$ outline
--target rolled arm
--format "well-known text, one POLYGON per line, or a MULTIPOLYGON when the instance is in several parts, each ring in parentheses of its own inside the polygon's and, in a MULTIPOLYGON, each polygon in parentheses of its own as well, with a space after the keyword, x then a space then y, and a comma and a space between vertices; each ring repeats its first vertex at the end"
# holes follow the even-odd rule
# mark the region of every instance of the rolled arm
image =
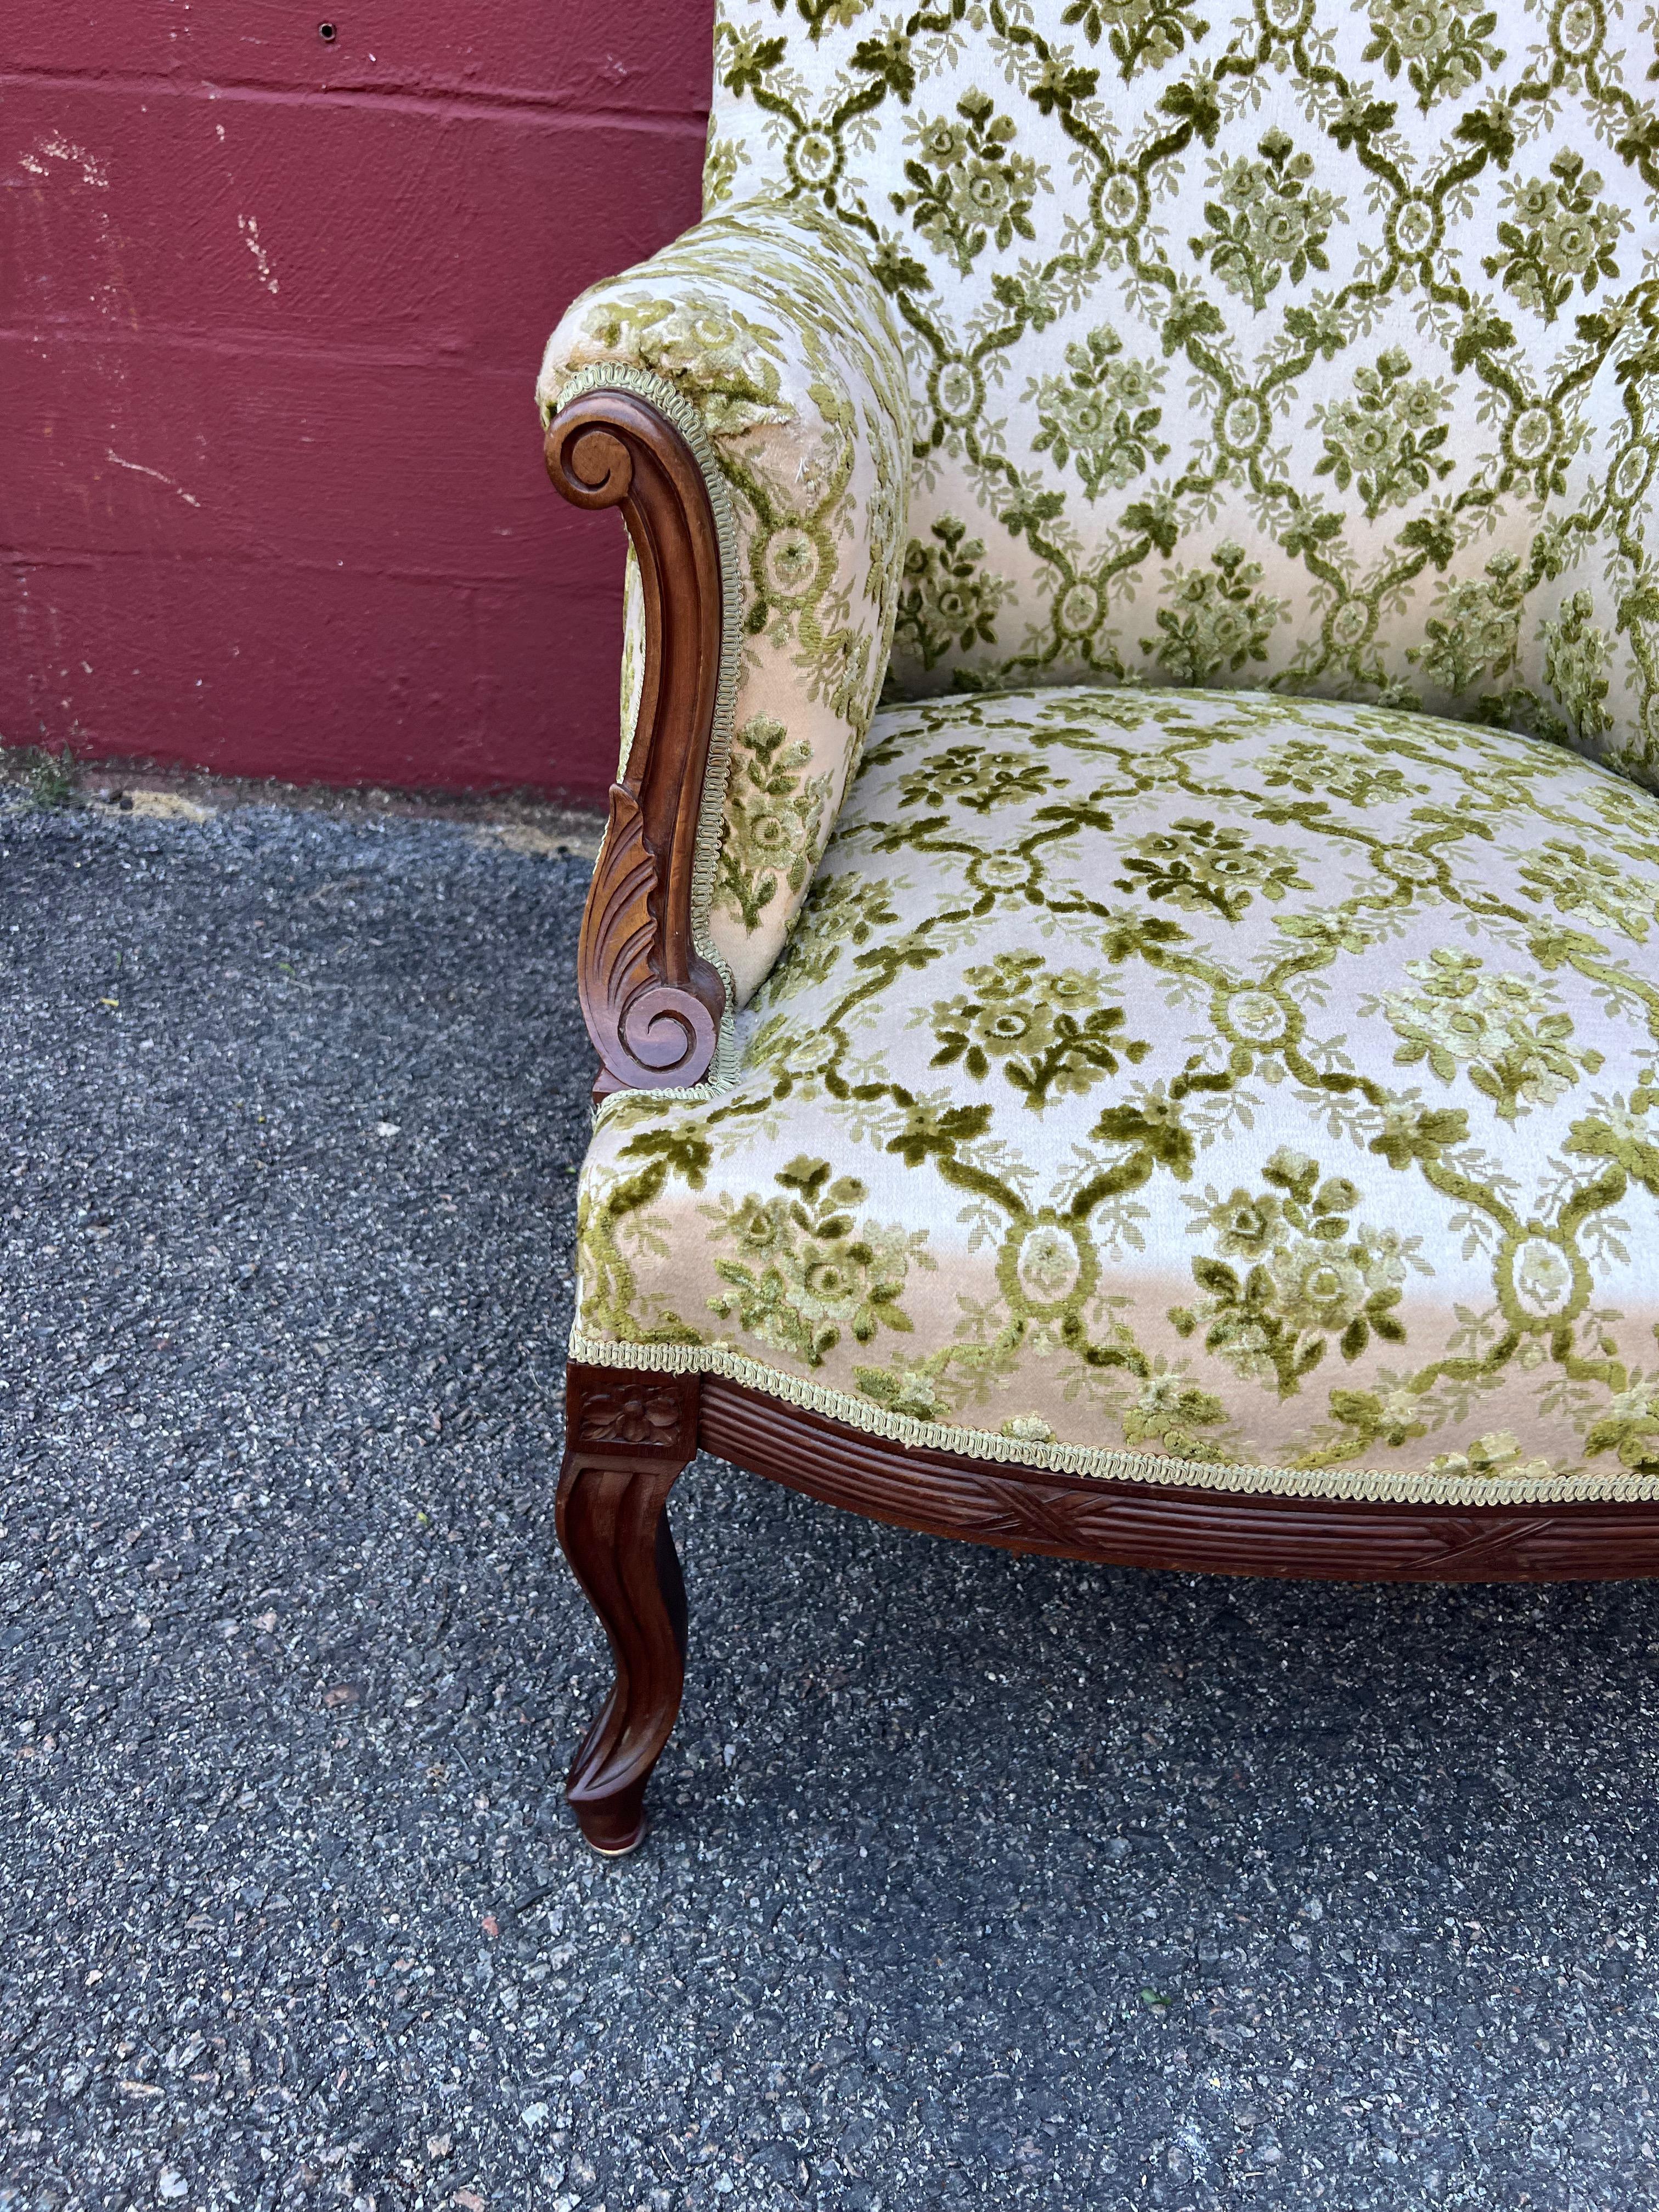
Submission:
POLYGON ((708 489, 689 440, 648 399, 615 387, 582 395, 556 416, 547 436, 546 465, 559 491, 583 508, 620 505, 629 532, 645 641, 634 740, 611 791, 607 830, 586 906, 579 951, 579 992, 585 1019, 601 1062, 595 1101, 615 1090, 702 1081, 714 1060, 728 999, 726 978, 696 940, 697 829, 719 702, 723 641, 721 550, 708 489))
POLYGON ((605 1070, 597 1090, 693 1085, 722 1071, 732 1018, 777 959, 840 807, 884 678, 903 556, 912 423, 903 358, 886 303, 848 231, 809 210, 767 201, 702 222, 641 267, 593 288, 573 303, 549 343, 538 388, 553 483, 580 506, 621 505, 631 538, 629 630, 641 661, 629 688, 630 727, 584 927, 580 971, 584 1011, 605 1070))

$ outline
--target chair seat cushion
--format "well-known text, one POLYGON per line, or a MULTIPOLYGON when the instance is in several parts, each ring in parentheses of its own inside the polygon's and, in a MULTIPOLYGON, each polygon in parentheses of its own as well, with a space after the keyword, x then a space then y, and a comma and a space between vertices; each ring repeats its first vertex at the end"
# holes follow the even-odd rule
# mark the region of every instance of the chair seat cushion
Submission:
POLYGON ((742 1022, 739 1079, 720 1095, 624 1094, 602 1112, 582 1179, 577 1358, 721 1373, 896 1437, 992 1458, 1139 1480, 1429 1500, 1640 1495, 1659 1474, 1659 800, 1571 753, 1523 737, 1378 708, 1230 692, 1063 689, 934 701, 883 712, 787 951, 742 1022))

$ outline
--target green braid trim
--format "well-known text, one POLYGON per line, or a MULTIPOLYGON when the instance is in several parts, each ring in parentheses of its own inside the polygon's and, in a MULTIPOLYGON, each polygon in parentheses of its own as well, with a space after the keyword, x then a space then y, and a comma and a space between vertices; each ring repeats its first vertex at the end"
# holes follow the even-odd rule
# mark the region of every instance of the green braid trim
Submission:
POLYGON ((1659 1498, 1659 1476, 1628 1474, 1546 1479, 1486 1478, 1375 1470, 1301 1472, 1272 1468, 1226 1466, 1066 1443, 1030 1442, 891 1413, 721 1346, 667 1343, 633 1343, 585 1335, 578 1326, 569 1339, 568 1357, 574 1363, 632 1370, 713 1374, 908 1447, 921 1447, 973 1459, 1098 1479, 1237 1492, 1465 1507, 1597 1501, 1638 1502, 1659 1498))

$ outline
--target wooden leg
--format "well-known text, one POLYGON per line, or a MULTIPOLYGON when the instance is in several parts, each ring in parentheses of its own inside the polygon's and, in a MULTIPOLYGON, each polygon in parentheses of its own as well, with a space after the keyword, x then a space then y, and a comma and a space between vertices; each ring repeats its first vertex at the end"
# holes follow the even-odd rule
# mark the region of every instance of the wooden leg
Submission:
POLYGON ((609 1637, 616 1662, 616 1682, 578 1750, 567 1777, 567 1796, 586 1839, 602 1853, 619 1855, 634 1850, 644 1833, 642 1803, 646 1784, 672 1733, 682 1696, 687 1616, 684 1584, 665 1510, 668 1492, 696 1449, 699 1377, 641 1374, 572 1364, 567 1373, 567 1446, 556 1502, 556 1528, 562 1548, 609 1637))

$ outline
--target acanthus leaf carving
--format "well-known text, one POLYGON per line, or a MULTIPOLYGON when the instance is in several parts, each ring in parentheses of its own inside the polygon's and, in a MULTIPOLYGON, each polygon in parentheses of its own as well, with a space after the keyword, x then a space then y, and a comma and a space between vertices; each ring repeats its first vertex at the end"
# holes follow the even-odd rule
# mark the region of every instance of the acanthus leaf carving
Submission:
POLYGON ((693 945, 691 902, 699 813, 719 683, 723 600, 719 540, 706 483, 682 434, 640 394, 602 387, 574 400, 556 416, 547 435, 546 463, 556 488, 584 509, 620 505, 635 550, 645 615, 645 665, 636 734, 621 778, 611 788, 609 824, 585 910, 579 955, 579 992, 587 1028, 601 1061, 595 1099, 617 1090, 690 1086, 702 1080, 713 1062, 726 998, 720 974, 693 945))

